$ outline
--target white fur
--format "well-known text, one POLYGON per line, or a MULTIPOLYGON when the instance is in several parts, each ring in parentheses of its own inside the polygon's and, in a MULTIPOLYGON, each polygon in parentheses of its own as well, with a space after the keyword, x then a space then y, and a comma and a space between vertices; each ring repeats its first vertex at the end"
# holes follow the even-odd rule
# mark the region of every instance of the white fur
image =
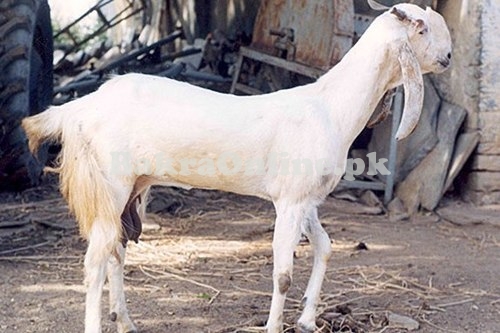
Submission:
POLYGON ((419 117, 422 101, 422 73, 444 71, 451 49, 449 33, 441 16, 430 9, 423 10, 413 5, 396 5, 397 13, 389 11, 378 17, 344 59, 316 82, 305 86, 260 96, 240 97, 218 93, 168 79, 138 74, 130 74, 114 78, 106 83, 95 93, 27 119, 23 123, 33 149, 45 138, 59 139, 63 146, 61 172, 62 189, 79 221, 82 233, 89 241, 85 264, 88 288, 85 333, 101 333, 100 302, 107 264, 111 291, 110 296, 111 311, 116 313, 119 332, 133 331, 134 327, 127 314, 122 280, 124 253, 119 244, 121 232, 120 216, 127 203, 141 195, 139 211, 144 209, 145 196, 150 186, 155 184, 214 189, 261 197, 273 201, 277 214, 273 243, 274 263, 274 288, 267 330, 276 333, 282 330, 285 296, 292 279, 293 252, 302 230, 310 240, 314 251, 314 265, 305 296, 304 310, 298 322, 301 331, 312 332, 315 328, 316 307, 330 252, 330 240, 318 221, 317 207, 339 182, 340 174, 275 172, 285 169, 288 161, 295 159, 323 162, 344 171, 349 147, 367 123, 377 104, 386 91, 404 83, 406 92, 406 103, 398 138, 403 138, 411 133, 419 117), (211 176, 200 175, 198 163, 188 168, 192 161, 216 159, 226 153, 235 153, 245 161, 260 157, 264 163, 264 172, 251 175, 242 171, 229 175, 219 172, 211 176), (117 153, 127 153, 135 163, 142 160, 152 161, 159 153, 176 161, 174 172, 158 173, 159 164, 143 174, 127 170, 117 174, 112 155, 117 153), (277 161, 271 161, 271 153, 281 156, 277 161))

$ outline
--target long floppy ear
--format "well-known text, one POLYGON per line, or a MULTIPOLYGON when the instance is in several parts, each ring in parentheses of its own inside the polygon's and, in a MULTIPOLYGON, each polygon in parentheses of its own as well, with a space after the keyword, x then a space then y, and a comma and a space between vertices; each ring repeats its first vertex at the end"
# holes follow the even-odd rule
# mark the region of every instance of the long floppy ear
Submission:
POLYGON ((405 103, 401 121, 395 139, 400 140, 405 138, 413 132, 419 120, 423 104, 424 90, 423 79, 420 66, 409 44, 405 42, 399 49, 398 59, 400 64, 405 96, 405 103))

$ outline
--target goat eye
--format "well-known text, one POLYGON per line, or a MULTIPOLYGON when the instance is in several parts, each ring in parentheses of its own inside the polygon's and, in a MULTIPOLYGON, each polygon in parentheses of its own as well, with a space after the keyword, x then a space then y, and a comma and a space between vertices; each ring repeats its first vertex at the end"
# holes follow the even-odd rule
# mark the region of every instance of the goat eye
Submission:
POLYGON ((452 57, 451 53, 448 53, 447 56, 448 59, 451 59, 451 55, 452 57))

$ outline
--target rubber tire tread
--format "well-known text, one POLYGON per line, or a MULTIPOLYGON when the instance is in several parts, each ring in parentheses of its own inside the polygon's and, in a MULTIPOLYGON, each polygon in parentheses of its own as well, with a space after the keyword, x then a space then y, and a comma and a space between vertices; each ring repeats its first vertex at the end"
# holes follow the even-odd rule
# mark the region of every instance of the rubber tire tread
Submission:
POLYGON ((52 59, 53 55, 52 32, 50 17, 50 10, 46 0, 0 0, 0 190, 18 190, 35 185, 39 182, 43 164, 28 151, 26 136, 20 126, 21 121, 24 117, 41 111, 51 102, 53 85, 52 74, 52 59))

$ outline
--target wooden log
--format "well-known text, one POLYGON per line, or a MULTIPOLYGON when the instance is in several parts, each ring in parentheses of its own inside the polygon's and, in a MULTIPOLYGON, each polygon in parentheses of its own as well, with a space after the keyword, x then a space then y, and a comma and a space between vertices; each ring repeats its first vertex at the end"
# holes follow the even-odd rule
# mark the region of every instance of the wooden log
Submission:
POLYGON ((418 209, 421 206, 429 210, 434 210, 440 201, 448 172, 455 145, 456 136, 466 116, 466 112, 463 108, 449 103, 443 102, 439 115, 438 124, 438 136, 439 142, 434 148, 397 188, 396 194, 402 201, 410 214, 415 213, 418 209))

